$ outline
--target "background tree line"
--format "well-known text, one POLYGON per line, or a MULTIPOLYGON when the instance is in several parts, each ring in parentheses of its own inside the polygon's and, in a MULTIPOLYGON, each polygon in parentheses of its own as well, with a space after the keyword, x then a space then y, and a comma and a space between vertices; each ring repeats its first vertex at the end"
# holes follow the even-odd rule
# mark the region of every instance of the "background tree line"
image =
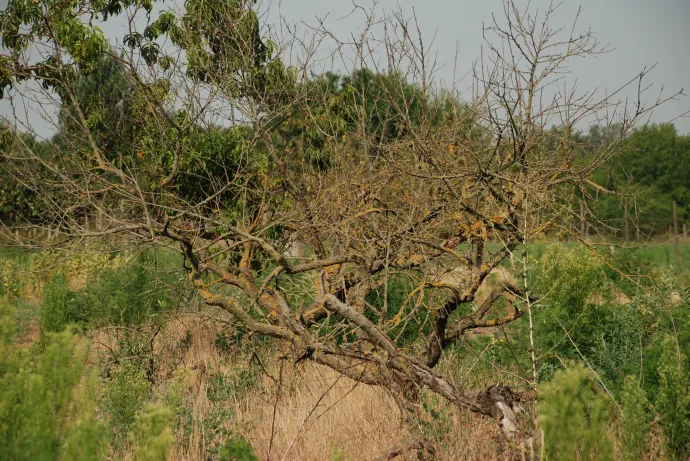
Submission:
MULTIPOLYGON (((590 179, 605 188, 621 194, 601 194, 586 213, 601 224, 595 229, 588 227, 589 233, 622 238, 627 207, 631 236, 654 237, 668 233, 673 223, 672 204, 676 200, 679 223, 687 223, 690 218, 690 135, 678 134, 673 124, 651 125, 635 128, 622 139, 616 139, 620 126, 591 126, 588 130, 576 132, 572 137, 584 160, 608 142, 625 143, 625 148, 615 161, 591 173, 590 179)), ((439 120, 459 114, 463 109, 463 102, 449 96, 424 94, 419 87, 407 82, 403 75, 374 73, 365 68, 346 76, 329 73, 312 78, 307 84, 315 101, 330 93, 335 104, 329 110, 314 104, 311 113, 280 121, 282 141, 287 149, 299 148, 304 154, 304 160, 319 168, 328 168, 330 148, 346 142, 348 132, 359 129, 353 110, 363 107, 366 112, 364 130, 375 134, 370 150, 374 157, 377 144, 404 138, 410 129, 403 121, 419 124, 423 106, 433 99, 440 106, 435 116, 439 120)), ((171 160, 152 157, 154 138, 171 146, 176 140, 154 136, 150 133, 137 140, 144 129, 131 121, 137 118, 137 92, 135 82, 128 81, 125 71, 115 58, 107 56, 101 59, 89 74, 78 79, 77 96, 81 110, 96 134, 96 144, 120 165, 133 164, 144 165, 151 171, 159 167, 154 164, 171 160)), ((184 139, 190 155, 185 155, 183 167, 176 186, 189 197, 204 193, 198 181, 205 173, 229 179, 239 171, 243 147, 253 136, 251 126, 238 129, 190 124, 184 139)), ((21 219, 40 220, 40 205, 31 189, 18 182, 4 169, 0 169, 0 221, 8 225, 21 219)), ((64 107, 58 114, 59 131, 48 140, 39 140, 31 134, 23 134, 23 142, 49 156, 51 151, 66 153, 86 142, 75 129, 76 115, 64 107)), ((12 138, 5 120, 0 125, 0 145, 7 149, 12 138)), ((474 136, 486 136, 488 132, 480 126, 474 126, 474 136)), ((168 115, 184 120, 184 112, 168 115)), ((262 159, 252 161, 269 161, 265 151, 262 159)))

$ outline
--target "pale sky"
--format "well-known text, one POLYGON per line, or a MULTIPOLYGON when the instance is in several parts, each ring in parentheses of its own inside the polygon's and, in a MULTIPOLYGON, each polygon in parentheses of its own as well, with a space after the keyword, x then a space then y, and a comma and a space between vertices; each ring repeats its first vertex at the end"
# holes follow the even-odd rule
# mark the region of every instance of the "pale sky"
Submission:
MULTIPOLYGON (((568 79, 572 84, 576 79, 581 90, 611 91, 636 76, 643 68, 657 65, 647 80, 658 90, 663 86, 667 95, 683 89, 690 94, 690 0, 564 0, 554 19, 557 25, 569 26, 579 6, 583 7, 579 22, 579 30, 591 29, 601 42, 609 44, 613 51, 597 58, 584 59, 572 66, 568 79)), ((501 20, 503 9, 503 0, 378 0, 377 11, 391 12, 399 7, 408 16, 415 12, 427 44, 433 40, 432 49, 437 55, 437 63, 442 66, 436 77, 447 83, 453 78, 453 62, 457 56, 458 75, 469 72, 480 53, 483 42, 482 25, 491 23, 493 13, 501 20)), ((319 19, 326 18, 326 25, 338 37, 347 38, 361 28, 364 16, 360 13, 349 14, 353 8, 353 1, 317 0, 274 0, 267 18, 270 22, 282 14, 290 22, 317 25, 319 19)), ((657 109, 651 119, 655 122, 667 122, 690 110, 690 97, 683 97, 657 109)), ((690 115, 673 121, 680 133, 690 134, 690 115)), ((47 125, 36 115, 30 115, 32 125, 37 132, 47 136, 47 125)), ((117 25, 106 25, 103 29, 107 36, 115 35, 120 41, 123 34, 117 25)), ((6 100, 0 100, 0 116, 11 116, 10 106, 6 100)), ((548 0, 533 0, 530 5, 532 9, 543 10, 548 4, 548 0)), ((373 0, 355 0, 367 9, 373 4, 373 0)), ((457 83, 460 90, 468 88, 472 82, 468 80, 457 83)), ((0 0, 0 8, 4 8, 8 0, 0 0)), ((625 95, 631 97, 636 93, 631 91, 625 95)), ((518 5, 526 5, 526 1, 518 1, 518 5)))

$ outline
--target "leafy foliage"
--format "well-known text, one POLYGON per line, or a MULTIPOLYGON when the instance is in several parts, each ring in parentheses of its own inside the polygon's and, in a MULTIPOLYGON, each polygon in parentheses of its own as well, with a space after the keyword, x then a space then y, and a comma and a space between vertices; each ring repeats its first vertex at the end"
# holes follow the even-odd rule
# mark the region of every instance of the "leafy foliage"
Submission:
POLYGON ((599 306, 592 301, 594 296, 607 297, 609 288, 602 276, 601 263, 597 256, 588 249, 581 246, 569 247, 557 244, 551 244, 543 255, 534 273, 535 292, 543 295, 539 305, 535 307, 535 319, 537 334, 537 346, 539 351, 553 351, 545 362, 548 366, 543 369, 547 377, 556 368, 560 367, 560 360, 580 358, 577 348, 588 353, 600 346, 594 332, 607 332, 609 324, 613 323, 609 318, 612 313, 606 306, 599 306))
POLYGON ((2 459, 23 460, 53 460, 96 459, 105 444, 101 425, 94 418, 94 407, 84 395, 93 390, 93 380, 75 398, 75 388, 82 377, 83 367, 86 352, 69 329, 59 333, 50 333, 45 336, 42 349, 23 350, 15 347, 12 341, 13 324, 9 308, 3 301, 0 305, 0 318, 2 326, 0 330, 0 393, 3 397, 0 401, 0 439, 2 447, 2 459))
POLYGON ((669 453, 673 459, 680 460, 685 459, 690 449, 690 374, 688 370, 687 358, 679 353, 672 339, 667 337, 663 344, 663 349, 659 367, 660 384, 655 402, 656 409, 661 417, 661 424, 669 453))
POLYGON ((608 400, 595 382, 592 373, 579 364, 575 367, 555 373, 552 381, 540 385, 538 409, 539 423, 544 432, 544 449, 548 459, 568 461, 585 460, 613 460, 613 450, 611 444, 604 435, 610 417, 608 400))
POLYGON ((92 371, 88 373, 86 384, 78 392, 75 400, 78 410, 78 418, 72 422, 66 433, 61 461, 99 461, 105 458, 105 450, 108 433, 106 426, 97 416, 97 402, 98 374, 92 371))
POLYGON ((632 461, 641 459, 644 453, 646 448, 651 419, 650 405, 644 392, 639 385, 637 378, 633 376, 627 376, 624 382, 623 389, 621 393, 621 405, 623 413, 622 436, 623 446, 626 459, 632 461))
POLYGON ((137 414, 131 427, 131 435, 135 448, 135 457, 137 461, 163 461, 167 460, 170 448, 174 440, 172 431, 170 426, 173 415, 169 408, 159 405, 147 405, 144 410, 137 414))
MULTIPOLYGON (((625 144, 625 152, 616 162, 594 173, 592 179, 610 190, 636 192, 634 202, 628 203, 630 217, 634 220, 642 233, 652 235, 666 232, 672 224, 672 202, 676 200, 678 207, 678 218, 680 223, 690 221, 690 190, 685 179, 690 175, 690 137, 679 135, 672 124, 645 126, 635 130, 621 142, 625 144)), ((595 216, 609 225, 616 226, 620 229, 624 215, 624 201, 620 196, 600 196, 594 207, 595 216)), ((589 138, 596 138, 598 131, 594 129, 589 138)), ((601 232, 609 233, 602 227, 601 232)))
POLYGON ((253 448, 245 441, 241 439, 231 439, 224 444, 220 450, 220 461, 257 461, 258 459, 254 454, 253 448))
POLYGON ((69 324, 84 324, 89 317, 89 307, 81 293, 69 289, 68 283, 65 275, 62 271, 54 275, 44 288, 43 299, 43 304, 40 313, 40 326, 42 335, 51 332, 58 332, 63 331, 69 324))
POLYGON ((109 380, 106 384, 102 399, 101 407, 107 416, 112 431, 116 438, 122 439, 128 432, 151 389, 151 383, 147 381, 142 370, 137 369, 130 361, 125 361, 111 372, 109 380))
POLYGON ((124 264, 119 267, 106 268, 98 273, 87 285, 83 295, 87 297, 92 314, 93 322, 97 324, 124 325, 138 325, 145 321, 168 312, 176 306, 175 301, 179 300, 185 291, 176 291, 180 286, 175 283, 180 281, 179 273, 170 270, 162 265, 157 267, 157 257, 154 250, 140 253, 128 264, 124 264))

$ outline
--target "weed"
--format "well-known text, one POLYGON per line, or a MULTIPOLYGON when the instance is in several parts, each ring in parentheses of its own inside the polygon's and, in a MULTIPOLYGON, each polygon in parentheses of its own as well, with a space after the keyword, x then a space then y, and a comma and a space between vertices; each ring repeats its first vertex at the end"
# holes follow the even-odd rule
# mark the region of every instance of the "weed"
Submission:
POLYGON ((173 415, 170 409, 165 406, 148 404, 142 412, 138 413, 134 419, 131 429, 130 436, 133 442, 136 461, 166 461, 170 448, 174 440, 173 434, 170 425, 173 415))
POLYGON ((573 368, 556 372, 552 381, 540 385, 539 392, 538 412, 540 425, 544 432, 544 451, 548 460, 570 461, 589 460, 604 461, 613 459, 612 446, 604 434, 609 417, 608 398, 603 394, 594 381, 592 373, 578 364, 573 368))
POLYGON ((660 360, 659 371, 660 384, 655 402, 656 409, 661 417, 660 423, 669 453, 674 460, 686 459, 690 446, 690 378, 685 357, 679 353, 673 340, 668 336, 663 342, 662 356, 660 360))
POLYGON ((151 385, 142 372, 130 362, 122 362, 118 367, 111 371, 111 376, 104 389, 101 406, 109 421, 111 429, 116 440, 120 441, 127 432, 134 421, 137 411, 141 408, 151 389, 151 385))
POLYGON ((254 454, 253 448, 243 439, 234 438, 225 442, 225 443, 221 448, 219 452, 220 456, 220 461, 258 461, 258 458, 254 454))
POLYGON ((622 429, 622 440, 624 449, 625 459, 631 461, 641 459, 645 451, 650 422, 650 406, 644 391, 640 387, 636 376, 626 376, 621 395, 621 403, 623 414, 622 429))

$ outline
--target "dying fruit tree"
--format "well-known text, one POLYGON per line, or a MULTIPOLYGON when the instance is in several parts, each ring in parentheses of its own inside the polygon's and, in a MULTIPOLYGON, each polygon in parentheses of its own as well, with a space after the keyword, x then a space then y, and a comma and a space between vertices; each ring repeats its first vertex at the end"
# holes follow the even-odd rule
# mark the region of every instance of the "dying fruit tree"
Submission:
MULTIPOLYGON (((379 16, 377 10, 354 9, 364 17, 360 32, 342 41, 321 25, 301 29, 270 27, 252 0, 186 0, 183 6, 148 0, 11 0, 0 16, 0 90, 17 112, 17 119, 2 122, 0 168, 4 182, 26 205, 4 222, 4 239, 22 245, 76 250, 96 241, 115 249, 162 245, 178 252, 191 284, 205 303, 227 311, 245 330, 279 340, 291 361, 313 360, 362 383, 385 387, 404 405, 422 389, 436 393, 454 405, 498 418, 509 435, 515 430, 513 407, 523 397, 521 391, 497 384, 480 390, 437 370, 445 352, 470 331, 531 320, 532 299, 526 269, 516 278, 487 282, 502 262, 524 258, 525 243, 543 232, 573 233, 574 200, 610 192, 587 179, 590 172, 610 161, 624 147, 627 132, 663 100, 659 98, 622 99, 619 92, 583 92, 566 78, 569 61, 606 51, 589 30, 553 27, 554 7, 541 12, 522 11, 510 1, 504 5, 504 17, 483 30, 487 44, 472 73, 471 93, 442 87, 434 77, 436 65, 413 15, 379 16), (596 152, 582 159, 574 133, 584 122, 606 119, 620 127, 596 152), (57 134, 49 142, 20 123, 22 110, 29 105, 44 111, 57 134), (98 24, 120 23, 119 35, 106 37, 98 24), (388 292, 402 289, 401 302, 390 304, 388 292), (333 63, 333 72, 323 72, 324 62, 333 63), (481 286, 491 288, 479 299, 481 286)), ((645 71, 624 85, 645 93, 645 71)))

